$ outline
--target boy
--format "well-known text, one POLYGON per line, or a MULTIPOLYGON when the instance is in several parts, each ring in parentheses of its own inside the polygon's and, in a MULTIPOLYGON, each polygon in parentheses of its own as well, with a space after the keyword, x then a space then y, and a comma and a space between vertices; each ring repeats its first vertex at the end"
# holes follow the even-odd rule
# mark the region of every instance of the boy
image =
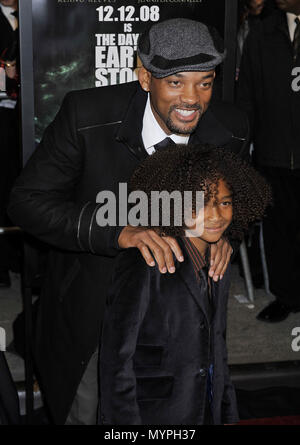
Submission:
POLYGON ((113 281, 109 293, 101 343, 100 364, 101 406, 102 422, 108 424, 185 425, 234 423, 238 421, 235 393, 228 373, 226 343, 226 314, 229 285, 229 267, 219 282, 215 282, 208 277, 209 259, 209 247, 223 236, 241 238, 243 233, 251 222, 262 217, 265 209, 270 200, 270 190, 261 176, 251 167, 232 153, 223 149, 197 146, 193 147, 178 146, 162 150, 151 156, 138 167, 131 180, 131 190, 143 190, 150 199, 151 191, 187 191, 204 191, 204 218, 202 213, 197 214, 195 199, 192 204, 193 215, 203 220, 203 232, 196 237, 187 238, 184 226, 176 226, 171 220, 171 226, 160 225, 153 230, 159 234, 176 237, 184 253, 185 261, 177 264, 175 274, 160 274, 157 267, 148 268, 137 249, 129 249, 119 254, 113 277, 113 281))

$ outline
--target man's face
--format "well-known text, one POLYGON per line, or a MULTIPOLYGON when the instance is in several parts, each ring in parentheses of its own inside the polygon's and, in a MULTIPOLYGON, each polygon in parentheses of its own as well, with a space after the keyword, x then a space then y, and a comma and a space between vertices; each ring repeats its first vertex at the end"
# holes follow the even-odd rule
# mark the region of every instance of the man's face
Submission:
POLYGON ((250 7, 249 11, 251 15, 259 15, 262 13, 264 6, 265 0, 252 0, 250 3, 250 7))
POLYGON ((207 109, 211 99, 213 82, 215 75, 214 71, 206 72, 181 72, 164 78, 158 79, 142 67, 139 73, 139 80, 143 89, 150 92, 150 102, 153 113, 157 121, 166 134, 172 134, 187 135, 192 133, 195 129, 202 115, 207 109))
POLYGON ((277 5, 279 8, 280 9, 286 12, 290 12, 295 14, 298 15, 300 14, 300 0, 276 0, 277 5))
POLYGON ((16 8, 17 6, 17 0, 0 0, 0 3, 4 6, 16 8))

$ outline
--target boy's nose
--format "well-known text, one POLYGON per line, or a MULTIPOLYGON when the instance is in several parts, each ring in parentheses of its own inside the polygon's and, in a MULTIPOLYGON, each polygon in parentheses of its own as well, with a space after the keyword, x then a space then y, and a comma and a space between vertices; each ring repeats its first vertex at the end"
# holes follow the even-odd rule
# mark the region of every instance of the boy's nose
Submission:
POLYGON ((218 206, 214 206, 209 209, 207 216, 210 221, 212 221, 216 222, 221 219, 221 215, 218 206))

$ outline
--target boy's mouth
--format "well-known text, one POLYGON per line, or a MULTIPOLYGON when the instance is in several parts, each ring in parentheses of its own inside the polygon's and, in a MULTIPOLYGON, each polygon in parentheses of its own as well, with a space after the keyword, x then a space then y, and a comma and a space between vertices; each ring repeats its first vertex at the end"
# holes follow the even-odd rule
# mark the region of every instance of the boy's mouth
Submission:
POLYGON ((217 227, 205 227, 205 231, 206 230, 210 232, 214 232, 212 233, 222 231, 224 228, 224 226, 219 226, 217 227))

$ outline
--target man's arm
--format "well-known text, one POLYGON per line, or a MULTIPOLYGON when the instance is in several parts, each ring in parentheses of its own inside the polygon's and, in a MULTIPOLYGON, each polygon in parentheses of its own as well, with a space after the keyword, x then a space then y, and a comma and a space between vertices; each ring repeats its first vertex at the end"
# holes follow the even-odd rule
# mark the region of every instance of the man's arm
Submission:
POLYGON ((258 67, 259 59, 259 26, 255 26, 250 32, 245 42, 241 62, 237 93, 237 106, 247 113, 249 121, 250 131, 250 140, 252 139, 252 135, 255 118, 255 88, 260 88, 260 86, 255 83, 255 71, 258 67))
POLYGON ((84 151, 77 130, 77 103, 72 92, 65 97, 62 106, 55 119, 46 130, 43 139, 17 180, 12 192, 8 211, 12 220, 24 230, 45 242, 65 250, 91 252, 106 255, 116 255, 117 247, 115 243, 115 227, 97 227, 96 222, 96 215, 97 205, 95 201, 80 204, 74 200, 74 191, 81 178, 84 161, 84 151))
MULTIPOLYGON (((84 163, 83 152, 77 131, 77 116, 76 111, 77 103, 72 93, 66 96, 59 112, 54 121, 46 130, 41 143, 27 164, 17 181, 12 191, 8 212, 13 222, 30 234, 49 244, 65 250, 89 252, 102 255, 115 256, 119 248, 138 247, 148 265, 154 265, 154 258, 162 273, 175 272, 173 253, 179 262, 183 256, 179 246, 175 239, 168 237, 160 237, 153 231, 145 230, 128 226, 124 228, 114 227, 98 227, 96 220, 98 205, 94 202, 79 204, 74 200, 74 190, 80 180, 84 163)), ((229 245, 227 252, 221 249, 222 257, 215 262, 215 267, 219 266, 217 272, 218 278, 226 268, 228 263, 228 251, 232 250, 229 245)))
POLYGON ((211 262, 209 272, 209 276, 213 278, 214 281, 218 281, 219 279, 223 279, 226 270, 231 260, 234 249, 232 245, 235 244, 231 241, 229 241, 223 237, 216 243, 211 245, 211 262))

